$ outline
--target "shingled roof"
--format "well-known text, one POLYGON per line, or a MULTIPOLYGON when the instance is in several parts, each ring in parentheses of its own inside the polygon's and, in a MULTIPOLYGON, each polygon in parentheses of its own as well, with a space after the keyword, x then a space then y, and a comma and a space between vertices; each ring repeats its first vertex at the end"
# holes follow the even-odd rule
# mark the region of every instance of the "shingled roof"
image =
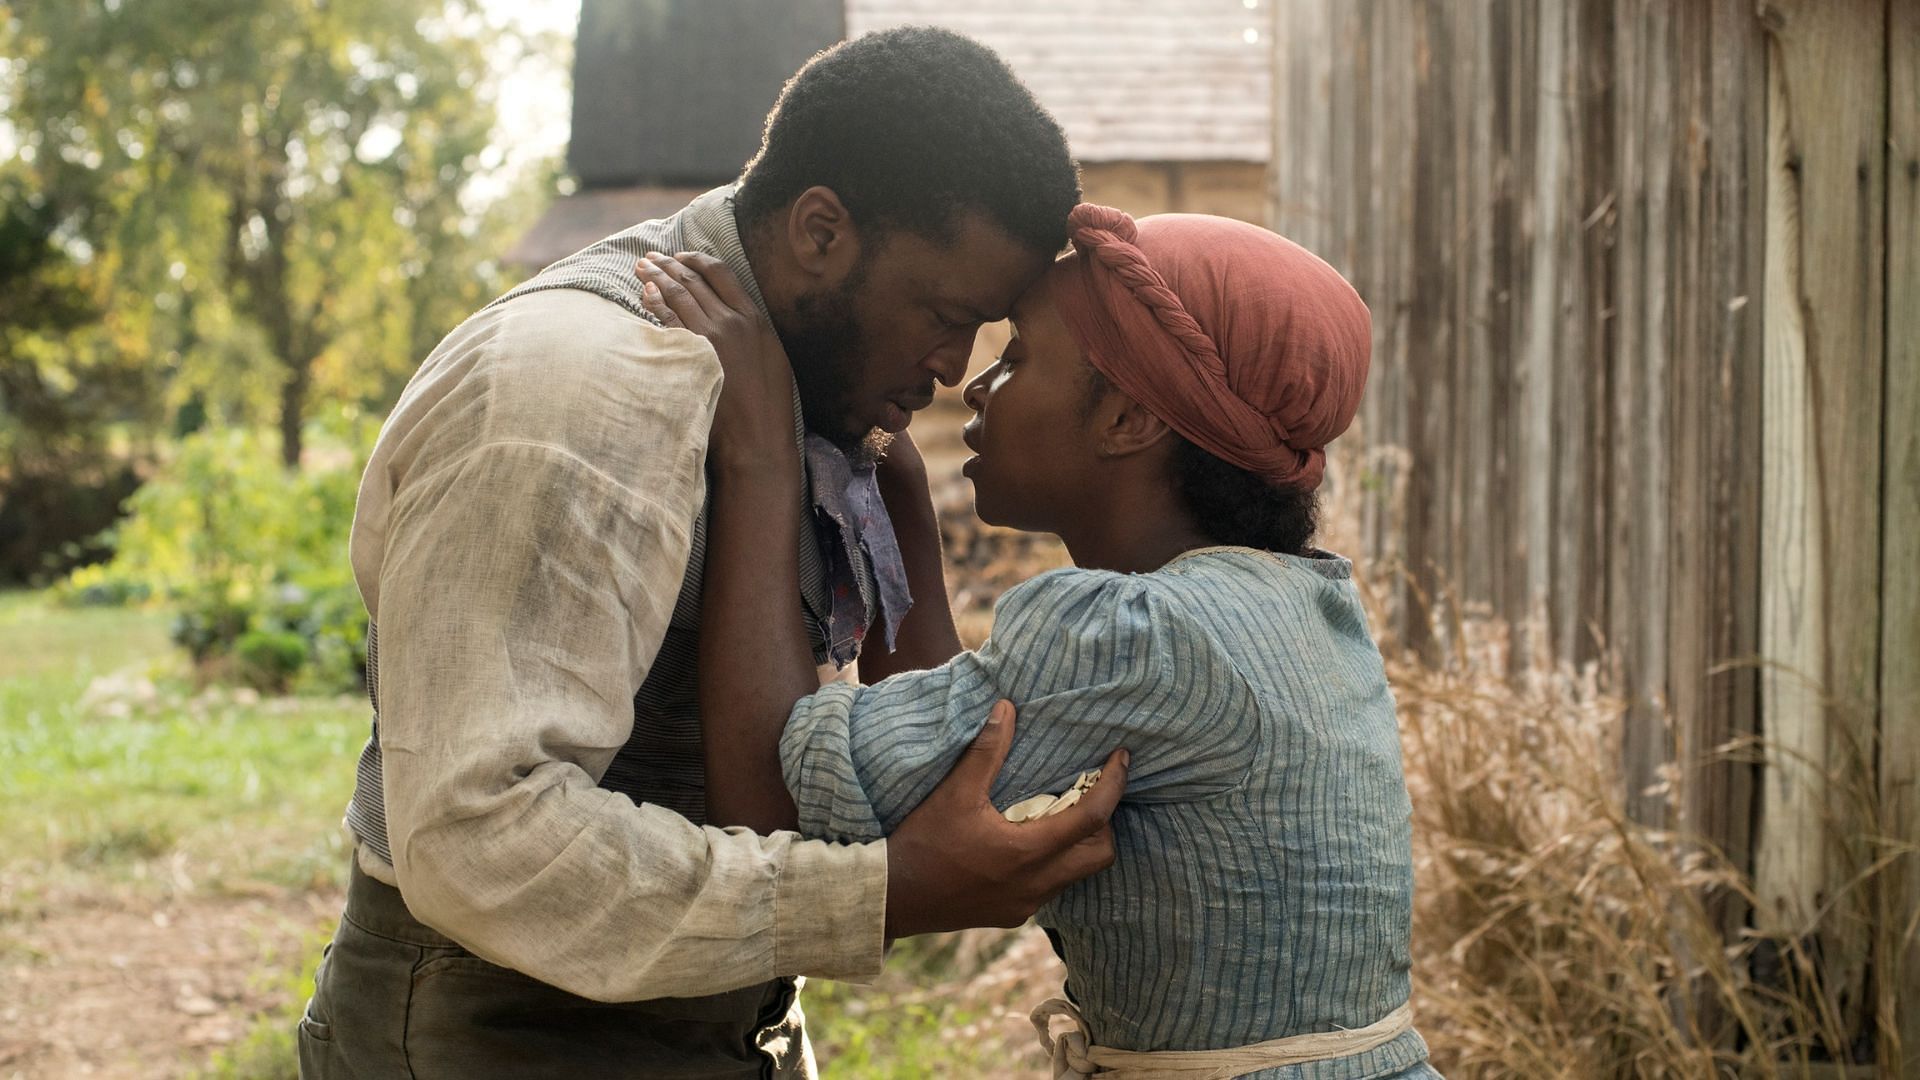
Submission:
POLYGON ((1273 0, 845 0, 847 35, 902 25, 930 24, 948 27, 994 47, 1060 121, 1081 161, 1268 161, 1271 129, 1270 63, 1273 0))

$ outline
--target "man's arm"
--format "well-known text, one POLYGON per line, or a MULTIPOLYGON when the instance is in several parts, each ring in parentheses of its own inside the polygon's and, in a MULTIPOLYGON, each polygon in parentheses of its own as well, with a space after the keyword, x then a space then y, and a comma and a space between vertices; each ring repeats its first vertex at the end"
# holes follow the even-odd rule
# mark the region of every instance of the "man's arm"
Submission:
POLYGON ((870 976, 880 967, 886 891, 885 845, 841 847, 697 827, 675 813, 596 787, 597 779, 632 732, 632 697, 665 631, 689 551, 688 529, 704 492, 700 467, 719 374, 707 345, 690 335, 660 331, 585 293, 557 291, 519 299, 470 335, 476 356, 452 365, 432 405, 407 413, 396 451, 379 460, 394 476, 375 593, 382 641, 381 728, 388 827, 398 884, 415 915, 483 957, 584 996, 608 1001, 706 994, 787 974, 870 976))

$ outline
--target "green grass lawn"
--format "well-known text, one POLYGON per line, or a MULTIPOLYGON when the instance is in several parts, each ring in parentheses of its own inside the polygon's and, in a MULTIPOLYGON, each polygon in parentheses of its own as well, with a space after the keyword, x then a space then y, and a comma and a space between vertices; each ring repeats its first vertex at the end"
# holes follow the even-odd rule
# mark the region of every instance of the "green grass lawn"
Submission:
POLYGON ((118 609, 59 609, 31 594, 0 595, 0 798, 10 810, 0 817, 0 871, 13 887, 15 903, 31 899, 42 887, 138 886, 166 874, 177 888, 183 875, 200 888, 328 885, 337 879, 346 851, 336 823, 350 787, 355 753, 366 732, 366 707, 352 698, 263 700, 222 690, 195 691, 181 659, 166 640, 164 614, 118 609))
MULTIPOLYGON (((368 720, 365 702, 351 697, 262 699, 228 689, 195 687, 180 652, 168 643, 166 614, 133 609, 60 609, 34 593, 0 593, 0 806, 0 947, 7 920, 64 898, 106 896, 137 902, 146 896, 338 887, 347 857, 339 822, 368 720)), ((870 988, 814 981, 804 996, 817 1053, 830 1077, 1010 1076, 1008 1030, 1018 1036, 1018 1021, 981 1022, 986 1004, 953 991, 978 960, 954 963, 950 938, 902 942, 882 980, 870 988)), ((205 1076, 241 1080, 292 1076, 291 1020, 310 988, 317 937, 306 967, 258 973, 281 1005, 256 1019, 253 1033, 213 1057, 205 1076)))

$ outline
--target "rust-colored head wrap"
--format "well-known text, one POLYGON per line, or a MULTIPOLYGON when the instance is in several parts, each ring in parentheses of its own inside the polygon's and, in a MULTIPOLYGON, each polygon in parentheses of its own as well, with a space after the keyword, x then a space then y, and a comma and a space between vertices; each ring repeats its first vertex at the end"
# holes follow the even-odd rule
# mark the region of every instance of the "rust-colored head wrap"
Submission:
POLYGON ((1186 438, 1216 456, 1282 485, 1313 490, 1322 481, 1326 445, 1350 426, 1359 405, 1370 361, 1370 315, 1357 293, 1332 267, 1302 247, 1260 227, 1224 218, 1184 214, 1153 215, 1138 222, 1117 209, 1082 203, 1070 215, 1069 230, 1075 250, 1049 271, 1053 298, 1074 337, 1095 369, 1186 438))

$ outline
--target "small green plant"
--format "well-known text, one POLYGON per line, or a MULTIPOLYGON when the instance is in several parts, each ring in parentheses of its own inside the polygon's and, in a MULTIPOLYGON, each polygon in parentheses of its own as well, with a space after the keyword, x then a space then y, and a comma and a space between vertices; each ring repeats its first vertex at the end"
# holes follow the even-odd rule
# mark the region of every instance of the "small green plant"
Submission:
POLYGON ((280 463, 276 445, 260 433, 239 429, 207 429, 184 438, 165 467, 128 500, 128 516, 105 538, 116 550, 111 562, 74 571, 54 592, 69 607, 151 600, 172 610, 171 636, 190 656, 202 678, 235 677, 261 691, 280 693, 295 688, 334 692, 356 689, 364 676, 366 615, 347 563, 347 546, 366 432, 354 428, 316 439, 340 444, 329 465, 288 472, 280 463))
POLYGON ((240 636, 234 646, 238 678, 247 685, 264 693, 286 693, 292 686, 294 678, 307 662, 309 650, 308 641, 296 632, 281 630, 252 630, 240 636))

